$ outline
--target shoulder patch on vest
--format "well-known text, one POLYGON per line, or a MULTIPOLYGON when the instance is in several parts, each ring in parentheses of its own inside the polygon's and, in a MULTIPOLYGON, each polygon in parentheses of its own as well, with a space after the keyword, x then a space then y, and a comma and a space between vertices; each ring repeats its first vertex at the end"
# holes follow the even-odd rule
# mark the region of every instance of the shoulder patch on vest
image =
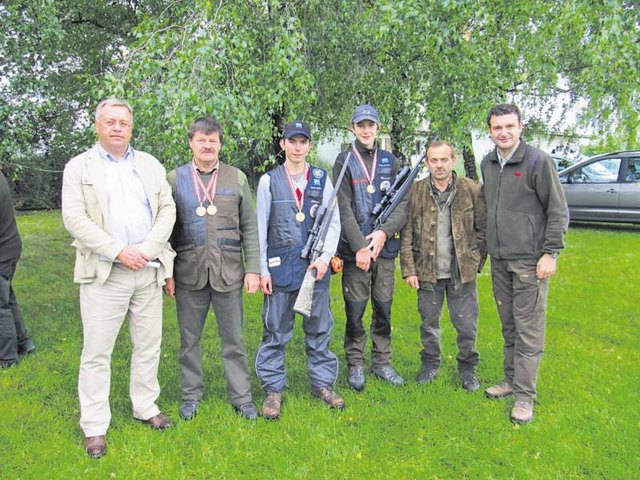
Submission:
POLYGON ((322 169, 318 168, 313 168, 312 170, 312 174, 314 178, 318 178, 318 179, 322 178, 325 174, 325 173, 322 169))

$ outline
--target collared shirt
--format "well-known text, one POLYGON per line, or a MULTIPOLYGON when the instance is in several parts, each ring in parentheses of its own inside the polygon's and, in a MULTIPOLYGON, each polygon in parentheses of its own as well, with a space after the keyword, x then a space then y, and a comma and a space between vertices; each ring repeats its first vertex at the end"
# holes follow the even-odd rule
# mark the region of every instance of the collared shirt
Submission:
POLYGON ((501 170, 507 162, 513 157, 520 143, 520 139, 516 145, 515 145, 510 154, 506 157, 502 157, 499 149, 496 149, 496 153, 501 167, 501 170))
POLYGON ((144 241, 151 229, 152 219, 151 207, 142 181, 135 167, 135 152, 129 145, 122 159, 117 160, 98 143, 98 149, 104 164, 108 195, 108 203, 107 220, 112 236, 127 245, 138 244, 144 241))

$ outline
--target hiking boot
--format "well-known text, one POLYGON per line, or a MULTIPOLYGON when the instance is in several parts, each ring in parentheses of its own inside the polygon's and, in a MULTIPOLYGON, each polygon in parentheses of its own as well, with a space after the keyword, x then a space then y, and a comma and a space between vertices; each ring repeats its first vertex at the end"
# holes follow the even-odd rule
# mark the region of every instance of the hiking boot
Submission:
POLYGON ((461 384, 463 389, 469 392, 477 391, 480 387, 480 383, 478 379, 473 371, 464 371, 460 373, 460 378, 461 384))
POLYGON ((345 403, 343 399, 330 387, 312 387, 311 391, 313 396, 317 397, 326 403, 330 408, 335 409, 340 409, 340 410, 345 408, 345 403))
POLYGON ((510 381, 504 378, 501 383, 488 388, 485 391, 485 396, 489 398, 495 399, 507 397, 513 395, 513 387, 510 381))
POLYGON ((267 396, 265 398, 263 402, 262 409, 262 414, 265 419, 271 420, 275 420, 279 419, 280 415, 281 406, 282 400, 282 393, 278 392, 267 392, 267 396))
POLYGON ((391 365, 387 365, 380 367, 373 367, 372 372, 375 376, 381 379, 390 383, 395 386, 399 386, 404 385, 404 380, 394 369, 391 365))
POLYGON ((434 381, 437 376, 439 371, 438 367, 424 366, 421 371, 416 378, 417 382, 420 384, 428 384, 434 381))
POLYGON ((256 408, 252 402, 248 402, 238 406, 234 405, 233 408, 239 415, 248 420, 256 420, 258 417, 258 413, 256 408))
POLYGON ((365 371, 363 366, 354 366, 349 368, 349 375, 348 380, 349 386, 357 391, 362 391, 365 387, 365 371))
POLYGON ((533 418, 533 407, 534 405, 532 400, 516 400, 511 412, 510 416, 510 420, 515 423, 524 424, 531 422, 533 418))
POLYGON ((186 420, 190 420, 197 415, 197 407, 200 401, 196 400, 183 400, 183 401, 179 409, 179 414, 182 419, 186 420))

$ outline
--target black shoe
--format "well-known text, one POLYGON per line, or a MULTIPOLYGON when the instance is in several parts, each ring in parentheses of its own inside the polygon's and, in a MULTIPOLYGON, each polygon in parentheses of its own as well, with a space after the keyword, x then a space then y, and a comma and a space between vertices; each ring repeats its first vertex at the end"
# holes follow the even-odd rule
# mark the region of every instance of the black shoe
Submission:
POLYGON ((469 392, 477 391, 480 387, 480 383, 478 379, 473 371, 464 371, 460 373, 460 378, 461 384, 464 389, 469 392))
POLYGON ((399 386, 404 385, 404 379, 399 375, 397 373, 391 365, 386 365, 381 367, 373 367, 372 372, 375 376, 381 379, 390 383, 395 386, 399 386))
POLYGON ((439 371, 438 367, 425 366, 418 375, 416 379, 419 384, 427 384, 433 382, 437 376, 439 371))
POLYGON ((258 419, 258 414, 257 410, 255 406, 252 402, 248 402, 238 406, 234 405, 233 408, 239 415, 248 420, 254 420, 258 419))
POLYGON ((183 400, 183 401, 179 409, 179 414, 182 419, 186 420, 190 420, 197 415, 197 407, 199 403, 199 400, 183 400))
POLYGON ((357 391, 362 391, 365 387, 365 371, 363 366, 354 366, 349 368, 349 375, 348 380, 349 386, 357 391))
POLYGON ((25 345, 19 345, 18 348, 18 355, 21 356, 29 355, 35 352, 36 348, 32 340, 30 338, 26 343, 25 345))

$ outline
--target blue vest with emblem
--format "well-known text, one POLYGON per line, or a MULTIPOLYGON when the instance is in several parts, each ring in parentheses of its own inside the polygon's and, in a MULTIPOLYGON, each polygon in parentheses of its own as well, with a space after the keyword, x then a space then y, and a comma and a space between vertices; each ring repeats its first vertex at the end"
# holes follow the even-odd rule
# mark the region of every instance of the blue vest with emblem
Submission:
MULTIPOLYGON (((372 194, 366 191, 368 185, 367 174, 353 152, 348 168, 352 181, 352 202, 355 218, 364 236, 373 232, 374 223, 372 213, 374 207, 381 199, 384 191, 389 188, 395 178, 392 174, 395 159, 387 150, 377 149, 378 158, 376 172, 373 182, 376 191, 372 194)), ((384 258, 396 258, 400 247, 400 239, 395 237, 388 238, 380 254, 384 258)), ((356 256, 344 238, 341 238, 338 251, 343 258, 352 259, 356 256)))
MULTIPOLYGON (((322 202, 327 175, 326 171, 310 166, 309 176, 303 196, 303 210, 305 217, 304 222, 298 222, 295 218, 297 210, 285 168, 283 164, 268 173, 270 180, 270 192, 272 200, 270 208, 269 226, 267 235, 268 241, 267 253, 268 267, 271 275, 274 291, 286 291, 291 292, 299 289, 310 261, 299 257, 308 237, 308 233, 313 225, 316 213, 322 202)), ((321 281, 316 283, 316 288, 328 288, 330 275, 326 275, 321 281)))

